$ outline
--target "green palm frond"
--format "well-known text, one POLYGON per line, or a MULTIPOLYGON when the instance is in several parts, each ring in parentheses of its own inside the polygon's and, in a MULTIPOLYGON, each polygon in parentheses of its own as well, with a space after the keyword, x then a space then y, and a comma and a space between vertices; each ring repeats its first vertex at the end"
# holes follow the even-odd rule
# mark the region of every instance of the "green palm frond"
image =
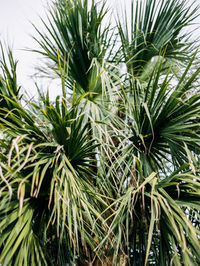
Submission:
POLYGON ((136 85, 134 88, 134 94, 129 102, 131 107, 130 108, 129 124, 130 126, 130 135, 129 139, 130 143, 129 150, 132 149, 135 156, 144 163, 144 167, 149 168, 150 172, 151 172, 157 169, 166 169, 166 161, 172 162, 170 166, 177 167, 188 161, 188 158, 186 150, 188 146, 190 151, 199 154, 199 124, 200 96, 197 90, 193 94, 193 85, 196 81, 196 78, 200 71, 198 68, 190 78, 187 78, 187 73, 195 57, 194 56, 177 84, 172 84, 173 76, 170 68, 167 74, 163 79, 163 81, 159 81, 161 76, 162 62, 159 65, 158 70, 156 67, 156 72, 152 75, 147 86, 142 86, 136 85))
MULTIPOLYGON (((4 110, 3 116, 7 112, 9 121, 1 116, 0 120, 5 134, 11 138, 11 142, 7 161, 1 162, 2 173, 1 186, 2 198, 11 197, 11 201, 7 200, 6 204, 11 208, 10 215, 14 215, 14 210, 17 215, 12 223, 4 223, 1 233, 5 236, 7 232, 13 228, 11 235, 13 234, 12 242, 8 242, 6 237, 2 239, 0 247, 1 253, 0 261, 7 265, 12 262, 16 262, 23 261, 24 265, 29 265, 33 260, 36 266, 38 260, 47 262, 48 252, 46 249, 50 241, 51 252, 56 252, 59 261, 62 256, 60 255, 63 251, 64 256, 63 261, 70 262, 76 254, 77 257, 81 250, 92 250, 102 233, 102 229, 98 225, 93 232, 93 225, 97 224, 96 219, 100 222, 101 210, 97 206, 107 205, 96 193, 92 185, 96 177, 93 171, 92 159, 91 158, 95 153, 95 149, 97 145, 92 139, 87 142, 88 130, 87 124, 82 124, 83 120, 81 116, 77 117, 77 112, 73 109, 68 109, 64 99, 60 102, 58 98, 55 106, 50 104, 47 96, 43 110, 36 106, 34 107, 43 114, 43 121, 35 123, 33 121, 33 114, 29 110, 25 110, 19 103, 9 100, 18 111, 18 115, 4 110), (33 245, 37 250, 37 260, 33 259, 35 255, 28 255, 33 245), (25 219, 27 219, 27 227, 24 223, 21 230, 17 235, 16 230, 25 219), (37 232, 37 225, 44 227, 41 232, 37 232), (50 239, 47 238, 52 229, 54 232, 50 239), (19 237, 21 240, 15 242, 15 237, 19 237), (96 201, 96 207, 90 203, 96 201), (17 254, 18 252, 23 252, 23 256, 17 254), (53 225, 57 224, 55 232, 53 225), (32 235, 32 241, 27 236, 32 235), (19 199, 18 208, 15 206, 19 199), (67 252, 70 254, 68 258, 67 252)), ((9 218, 5 212, 4 202, 2 200, 1 211, 1 222, 9 218)))
MULTIPOLYGON (((1 73, 0 78, 0 94, 12 99, 19 99, 20 97, 19 93, 20 89, 20 88, 17 83, 17 77, 16 73, 17 65, 17 61, 14 60, 13 55, 13 54, 10 48, 7 48, 7 57, 6 59, 6 54, 4 51, 2 44, 0 43, 1 50, 0 61, 0 69, 1 73)), ((0 95, 0 108, 6 108, 10 110, 12 109, 12 104, 0 95)))
POLYGON ((49 20, 49 25, 44 23, 47 33, 43 34, 37 30, 40 36, 37 40, 41 48, 39 52, 52 62, 55 66, 56 71, 62 78, 63 96, 69 97, 73 105, 79 103, 79 112, 85 114, 91 122, 91 134, 93 138, 103 139, 107 139, 109 144, 113 142, 107 132, 106 124, 111 124, 113 128, 123 127, 117 115, 117 106, 120 98, 122 97, 117 85, 117 75, 118 69, 109 61, 112 61, 110 57, 112 53, 114 33, 109 24, 103 27, 102 23, 108 12, 105 6, 105 2, 97 3, 93 1, 83 0, 73 1, 57 1, 50 11, 49 20), (110 118, 110 110, 115 110, 110 118))
POLYGON ((180 174, 174 174, 160 181, 158 174, 153 173, 149 176, 144 178, 145 181, 134 186, 130 185, 122 197, 117 199, 111 206, 118 206, 117 210, 109 217, 110 221, 110 227, 107 235, 100 244, 99 249, 105 244, 110 247, 107 255, 112 251, 113 261, 120 266, 120 257, 132 265, 147 265, 152 262, 157 265, 164 265, 172 263, 175 265, 198 265, 200 261, 199 251, 200 245, 198 238, 200 231, 194 227, 190 220, 189 213, 192 208, 193 214, 199 217, 199 197, 200 181, 198 177, 188 172, 180 174), (193 202, 188 206, 188 200, 193 202))
MULTIPOLYGON (((60 61, 62 68, 65 68, 68 73, 68 80, 72 86, 74 80, 75 81, 77 90, 84 90, 84 92, 90 91, 90 86, 94 81, 92 78, 92 71, 94 67, 94 59, 97 60, 98 64, 102 65, 109 48, 112 46, 109 25, 102 29, 102 22, 108 11, 105 8, 105 1, 100 5, 93 1, 89 4, 88 0, 80 1, 82 0, 74 1, 75 0, 65 1, 60 0, 55 3, 54 7, 50 10, 49 25, 44 22, 47 32, 46 34, 42 34, 37 30, 40 36, 40 40, 36 39, 43 51, 38 51, 49 59, 55 64, 55 68, 58 72, 59 65, 57 51, 60 53, 60 61)), ((95 79, 100 73, 100 72, 95 75, 95 79)))
POLYGON ((10 201, 7 197, 7 193, 3 192, 1 196, 1 200, 2 200, 0 213, 1 227, 1 232, 0 251, 1 249, 0 261, 5 265, 10 265, 10 261, 14 263, 13 265, 29 265, 30 263, 33 265, 48 265, 42 248, 41 242, 37 235, 33 233, 32 226, 34 214, 34 209, 29 199, 24 203, 21 215, 19 217, 18 199, 10 201))
POLYGON ((196 7, 187 6, 185 1, 173 0, 164 1, 152 0, 136 1, 132 0, 131 9, 131 20, 129 24, 126 12, 124 15, 124 21, 122 24, 121 19, 117 19, 118 29, 121 41, 121 47, 122 59, 126 64, 128 73, 137 77, 142 76, 147 69, 151 68, 154 58, 161 55, 162 51, 166 48, 165 58, 180 62, 181 63, 187 62, 190 58, 191 52, 195 42, 192 42, 188 37, 190 34, 183 31, 186 27, 192 23, 194 19, 198 16, 197 12, 198 8, 196 7))

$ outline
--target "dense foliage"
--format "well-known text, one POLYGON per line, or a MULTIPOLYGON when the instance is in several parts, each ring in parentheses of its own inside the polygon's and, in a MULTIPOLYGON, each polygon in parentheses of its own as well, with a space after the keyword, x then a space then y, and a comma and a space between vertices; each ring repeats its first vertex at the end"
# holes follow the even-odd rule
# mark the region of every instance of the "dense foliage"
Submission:
POLYGON ((126 11, 123 16, 116 16, 115 26, 108 19, 111 14, 105 3, 85 0, 55 0, 49 10, 48 22, 43 21, 45 28, 45 33, 36 28, 36 40, 40 46, 40 50, 36 51, 45 57, 48 65, 40 67, 41 74, 57 76, 61 80, 62 94, 51 100, 48 93, 39 92, 40 96, 38 100, 26 100, 18 85, 16 72, 17 64, 10 49, 1 51, 0 106, 0 265, 4 266, 76 265, 200 265, 200 173, 199 169, 200 137, 200 102, 198 41, 193 41, 187 29, 198 15, 198 7, 186 5, 184 0, 132 0, 129 20, 126 11))

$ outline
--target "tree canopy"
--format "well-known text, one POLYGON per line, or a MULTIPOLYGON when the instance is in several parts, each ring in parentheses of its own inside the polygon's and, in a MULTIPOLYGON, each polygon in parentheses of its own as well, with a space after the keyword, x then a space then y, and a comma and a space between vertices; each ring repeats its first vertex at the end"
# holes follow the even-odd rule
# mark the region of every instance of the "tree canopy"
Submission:
POLYGON ((198 15, 199 9, 195 2, 190 6, 183 0, 131 0, 131 10, 124 10, 123 16, 115 16, 115 24, 110 20, 111 12, 104 1, 74 0, 55 0, 48 11, 48 22, 43 21, 45 28, 44 32, 36 28, 35 40, 41 46, 36 52, 41 54, 46 60, 47 64, 39 67, 40 73, 60 79, 62 94, 51 100, 48 94, 39 89, 39 99, 28 99, 22 92, 17 79, 17 64, 10 49, 1 48, 0 105, 0 266, 84 265, 162 265, 200 265, 200 170, 199 166, 200 140, 200 101, 198 40, 192 38, 193 32, 188 30, 198 15))

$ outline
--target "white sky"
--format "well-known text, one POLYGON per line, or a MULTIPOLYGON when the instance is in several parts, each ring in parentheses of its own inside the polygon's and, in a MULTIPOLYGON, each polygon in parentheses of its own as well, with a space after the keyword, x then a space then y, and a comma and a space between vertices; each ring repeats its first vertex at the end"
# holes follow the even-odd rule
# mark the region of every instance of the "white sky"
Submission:
POLYGON ((4 43, 9 44, 13 48, 14 54, 15 59, 18 60, 18 79, 19 83, 34 95, 36 91, 34 83, 29 76, 34 74, 34 66, 38 63, 37 61, 38 55, 34 53, 28 52, 22 49, 28 48, 32 48, 36 47, 36 43, 30 35, 34 35, 35 31, 31 23, 31 22, 38 27, 42 29, 42 24, 39 18, 39 16, 45 17, 45 6, 47 6, 48 0, 0 0, 1 5, 0 14, 0 40, 4 43))
MULTIPOLYGON (((0 40, 12 46, 14 51, 15 58, 19 61, 18 68, 18 79, 21 84, 25 87, 27 91, 31 91, 33 96, 36 92, 35 87, 33 82, 29 76, 34 74, 34 67, 39 63, 37 54, 29 52, 22 50, 25 48, 33 48, 36 46, 36 42, 32 38, 30 35, 34 35, 35 31, 30 21, 38 28, 42 29, 42 24, 38 16, 45 18, 45 14, 48 3, 51 3, 51 0, 0 0, 1 7, 0 10, 0 40)), ((116 8, 116 2, 121 3, 125 3, 127 4, 131 2, 130 0, 106 0, 110 6, 114 5, 116 8)), ((193 0, 188 0, 189 2, 193 0)))

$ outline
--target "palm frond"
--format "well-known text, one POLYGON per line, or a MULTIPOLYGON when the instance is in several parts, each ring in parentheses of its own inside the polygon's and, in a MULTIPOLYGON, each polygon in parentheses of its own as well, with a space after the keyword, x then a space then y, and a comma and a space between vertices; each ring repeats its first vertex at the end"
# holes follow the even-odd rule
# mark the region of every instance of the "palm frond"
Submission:
POLYGON ((96 221, 97 217, 101 225, 101 207, 107 203, 96 194, 92 185, 96 177, 94 173, 91 156, 95 154, 95 149, 98 144, 93 140, 87 141, 88 127, 82 123, 82 117, 77 117, 77 112, 73 109, 68 109, 64 99, 60 102, 58 98, 55 106, 50 104, 47 96, 43 109, 37 108, 43 115, 43 122, 33 123, 33 114, 29 110, 25 110, 19 103, 8 99, 18 111, 17 114, 4 110, 4 117, 6 112, 9 120, 6 119, 1 116, 0 120, 5 130, 4 133, 12 139, 7 161, 1 164, 3 177, 0 182, 2 195, 1 197, 6 199, 6 195, 12 197, 11 202, 6 202, 10 209, 10 215, 16 214, 15 220, 10 224, 3 222, 10 217, 4 211, 8 208, 1 204, 1 221, 4 225, 1 232, 5 237, 10 228, 14 225, 12 233, 12 243, 9 239, 3 237, 0 247, 2 251, 0 261, 7 265, 12 262, 16 262, 23 261, 24 265, 28 265, 34 260, 35 252, 38 259, 34 261, 36 266, 38 260, 43 261, 48 261, 48 251, 46 250, 49 241, 51 246, 51 252, 56 252, 58 261, 62 258, 61 253, 66 254, 62 261, 68 262, 80 254, 83 249, 91 253, 102 233, 101 227, 96 221), (24 221, 22 229, 17 234, 15 228, 20 228, 21 221, 24 221), (43 227, 42 232, 37 232, 37 225, 43 227), (55 222, 57 228, 53 235, 49 233, 54 229, 55 222), (31 257, 29 253, 33 247, 36 249, 31 257), (14 209, 15 203, 19 201, 19 205, 14 209), (90 203, 96 201, 96 207, 90 203), (93 230, 94 223, 98 225, 93 230), (32 238, 32 242, 28 237, 30 234, 32 238), (10 189, 11 187, 12 195, 10 195, 10 189), (18 236, 19 240, 15 241, 18 236), (67 251, 70 255, 68 258, 67 251), (25 250, 21 247, 24 246, 25 250))
MULTIPOLYGON (((129 144, 133 151, 134 155, 143 161, 145 167, 151 172, 157 169, 162 169, 163 162, 167 160, 171 161, 171 166, 178 167, 188 161, 188 158, 185 146, 187 146, 191 152, 199 154, 199 116, 200 104, 199 92, 196 90, 195 94, 192 93, 193 85, 196 81, 196 78, 200 71, 198 68, 189 79, 186 77, 189 69, 195 57, 194 56, 177 84, 171 85, 173 77, 170 70, 168 72, 163 81, 159 81, 162 67, 162 60, 159 64, 158 70, 152 75, 147 86, 140 86, 136 85, 134 89, 134 94, 130 101, 130 115, 129 119, 130 131, 129 144)), ((166 164, 164 162, 164 169, 166 164)))
POLYGON ((128 73, 136 77, 140 77, 149 65, 148 63, 152 63, 155 57, 161 55, 163 50, 166 48, 165 58, 184 63, 188 61, 193 50, 194 43, 188 37, 189 33, 184 33, 184 29, 191 24, 198 15, 197 13, 198 7, 187 6, 185 1, 174 0, 164 1, 151 0, 137 1, 133 0, 131 6, 131 22, 128 22, 126 12, 124 15, 124 23, 122 23, 120 19, 117 19, 118 29, 121 41, 121 47, 122 59, 126 64, 128 73))
MULTIPOLYGON (((1 72, 0 81, 0 94, 12 99, 19 99, 20 97, 19 93, 20 89, 20 88, 17 83, 17 77, 16 73, 17 65, 17 61, 14 60, 12 50, 9 48, 7 48, 7 57, 6 59, 6 54, 4 51, 3 46, 0 42, 1 53, 0 60, 0 68, 1 72)), ((12 104, 0 95, 0 108, 6 108, 10 110, 12 109, 12 104)))
MULTIPOLYGON (((62 1, 60 0, 55 3, 54 7, 50 10, 49 25, 43 22, 47 31, 47 35, 42 33, 36 29, 40 37, 40 40, 35 38, 41 47, 43 51, 37 51, 45 56, 55 64, 57 71, 59 64, 57 54, 57 50, 59 51, 61 64, 62 68, 66 69, 68 81, 72 85, 74 80, 76 83, 76 89, 84 90, 84 92, 90 91, 90 86, 93 82, 91 70, 95 67, 93 59, 96 59, 101 66, 106 55, 106 54, 111 46, 111 37, 109 37, 109 25, 102 29, 102 22, 108 11, 105 7, 105 1, 101 5, 95 4, 93 0, 90 6, 88 0, 80 1, 62 1)), ((95 77, 100 74, 100 71, 95 77)))
POLYGON ((110 248, 107 255, 112 252, 113 263, 120 264, 120 257, 132 265, 146 265, 151 262, 157 265, 164 265, 172 263, 176 265, 198 265, 200 260, 199 251, 200 246, 199 241, 199 230, 193 226, 188 215, 191 206, 194 215, 199 215, 199 197, 200 181, 198 177, 188 172, 180 174, 173 174, 169 177, 167 177, 161 181, 157 174, 153 173, 147 177, 143 177, 144 181, 134 186, 130 185, 124 194, 113 202, 112 207, 117 206, 117 209, 108 217, 110 224, 108 234, 102 241, 99 246, 101 249, 105 244, 110 248), (186 204, 188 199, 192 200, 190 206, 186 204), (187 193, 188 198, 184 197, 187 193))

